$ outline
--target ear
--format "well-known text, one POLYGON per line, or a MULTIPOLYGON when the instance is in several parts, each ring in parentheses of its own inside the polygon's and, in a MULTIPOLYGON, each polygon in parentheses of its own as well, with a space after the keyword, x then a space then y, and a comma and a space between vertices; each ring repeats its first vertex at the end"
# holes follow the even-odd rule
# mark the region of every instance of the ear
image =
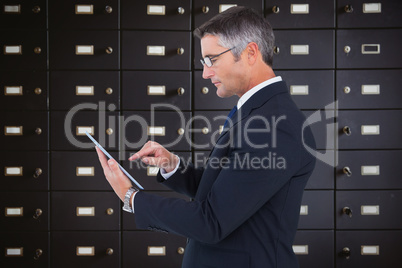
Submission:
POLYGON ((250 64, 254 64, 257 60, 257 57, 260 52, 258 46, 255 42, 251 42, 247 45, 246 50, 247 54, 247 58, 250 64))

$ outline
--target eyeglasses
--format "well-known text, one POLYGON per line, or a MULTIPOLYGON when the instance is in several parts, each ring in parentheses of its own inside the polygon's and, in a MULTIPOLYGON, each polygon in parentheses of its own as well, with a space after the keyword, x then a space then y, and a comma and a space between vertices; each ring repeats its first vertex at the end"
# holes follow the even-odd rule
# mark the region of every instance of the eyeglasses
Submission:
POLYGON ((200 60, 202 64, 208 66, 206 67, 211 67, 213 64, 212 59, 213 59, 225 53, 230 51, 236 47, 233 47, 221 53, 211 57, 207 56, 200 60))

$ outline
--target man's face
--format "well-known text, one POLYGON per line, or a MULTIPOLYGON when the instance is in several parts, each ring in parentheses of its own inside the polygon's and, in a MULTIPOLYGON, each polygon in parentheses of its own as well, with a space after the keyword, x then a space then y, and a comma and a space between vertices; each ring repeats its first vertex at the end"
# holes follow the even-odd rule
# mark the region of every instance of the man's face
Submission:
MULTIPOLYGON (((241 96, 248 90, 247 69, 242 55, 240 60, 236 61, 232 53, 230 51, 212 59, 213 64, 210 68, 204 65, 203 74, 203 79, 211 79, 211 81, 217 88, 217 95, 220 97, 229 97, 235 95, 241 96)), ((201 40, 201 48, 202 58, 207 56, 212 57, 221 53, 230 48, 223 47, 218 44, 219 38, 211 35, 206 35, 201 40)))

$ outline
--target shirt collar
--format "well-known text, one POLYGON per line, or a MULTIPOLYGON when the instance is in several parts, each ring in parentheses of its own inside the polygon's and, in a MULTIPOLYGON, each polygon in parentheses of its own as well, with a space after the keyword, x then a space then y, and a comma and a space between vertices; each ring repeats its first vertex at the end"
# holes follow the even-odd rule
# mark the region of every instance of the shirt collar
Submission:
POLYGON ((281 76, 276 76, 276 77, 269 79, 257 85, 251 89, 246 92, 238 101, 237 105, 237 109, 240 109, 243 104, 253 95, 261 89, 271 84, 282 81, 282 80, 281 76))

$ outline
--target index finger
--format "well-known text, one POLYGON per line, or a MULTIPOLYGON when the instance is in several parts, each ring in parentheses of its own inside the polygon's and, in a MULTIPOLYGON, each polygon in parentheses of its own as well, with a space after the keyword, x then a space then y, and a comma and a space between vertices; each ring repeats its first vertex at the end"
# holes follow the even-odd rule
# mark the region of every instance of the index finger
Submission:
POLYGON ((141 158, 145 156, 153 155, 156 149, 155 147, 150 146, 146 147, 144 146, 141 150, 137 152, 128 159, 131 161, 141 158))

